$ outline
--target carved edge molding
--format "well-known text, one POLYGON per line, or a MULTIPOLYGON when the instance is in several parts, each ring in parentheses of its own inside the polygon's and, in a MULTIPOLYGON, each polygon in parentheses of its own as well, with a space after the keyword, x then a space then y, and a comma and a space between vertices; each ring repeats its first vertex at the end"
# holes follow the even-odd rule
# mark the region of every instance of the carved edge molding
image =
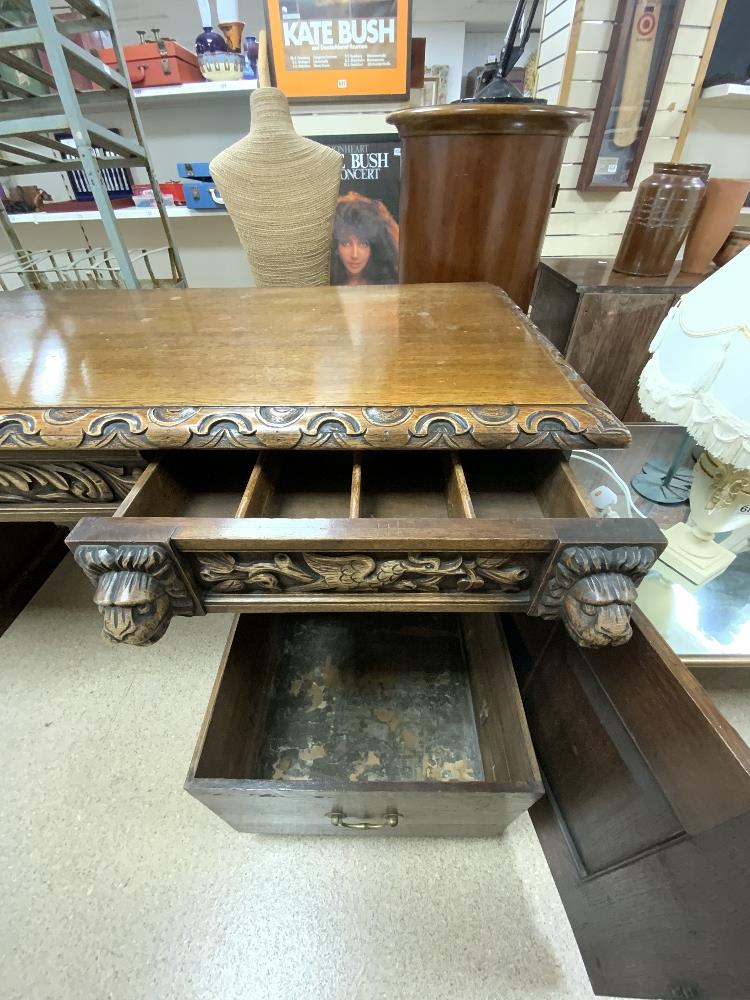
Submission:
POLYGON ((630 620, 637 593, 637 585, 656 561, 657 551, 654 547, 633 545, 609 548, 602 546, 566 546, 553 557, 555 561, 530 613, 549 619, 561 619, 571 637, 581 646, 595 648, 626 643, 633 635, 630 620))
POLYGON ((306 593, 458 593, 493 592, 516 593, 529 587, 531 561, 520 561, 511 554, 475 555, 381 554, 374 556, 362 553, 323 554, 319 553, 250 553, 236 554, 222 552, 193 555, 193 562, 199 585, 207 593, 301 594, 306 593))
POLYGON ((121 501, 130 492, 145 466, 143 462, 106 463, 58 460, 52 461, 10 461, 0 457, 0 504, 74 503, 89 504, 113 503, 121 501))
MULTIPOLYGON (((24 412, 0 410, 0 449, 123 449, 191 448, 298 449, 403 449, 552 448, 567 449, 596 446, 618 447, 630 443, 629 431, 587 390, 587 404, 557 406, 477 405, 438 407, 420 406, 337 408, 302 406, 256 406, 47 409, 24 412)), ((588 388, 576 377, 571 379, 582 392, 588 388)))
POLYGON ((173 615, 192 615, 194 611, 193 602, 180 576, 171 551, 164 545, 153 544, 103 545, 86 544, 77 546, 74 552, 75 560, 95 587, 94 601, 103 617, 103 635, 113 641, 142 646, 154 643, 165 633, 173 615))

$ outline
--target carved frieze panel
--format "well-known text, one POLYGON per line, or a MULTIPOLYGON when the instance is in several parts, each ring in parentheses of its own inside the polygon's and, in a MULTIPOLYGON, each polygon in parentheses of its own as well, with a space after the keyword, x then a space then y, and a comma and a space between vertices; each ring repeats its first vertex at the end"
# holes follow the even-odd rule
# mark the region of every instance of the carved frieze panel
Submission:
POLYGON ((299 594, 304 593, 476 593, 517 593, 529 587, 532 562, 511 554, 459 555, 335 553, 238 553, 199 553, 193 556, 196 576, 203 590, 213 593, 299 594))
POLYGON ((103 504, 120 502, 129 492, 145 467, 143 462, 116 463, 80 461, 17 461, 2 459, 0 463, 0 504, 77 503, 103 504))

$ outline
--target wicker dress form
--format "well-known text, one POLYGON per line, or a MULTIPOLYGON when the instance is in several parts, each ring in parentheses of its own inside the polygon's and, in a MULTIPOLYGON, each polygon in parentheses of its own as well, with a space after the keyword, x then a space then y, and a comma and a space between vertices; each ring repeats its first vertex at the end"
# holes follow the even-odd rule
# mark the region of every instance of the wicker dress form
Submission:
POLYGON ((217 155, 210 163, 211 174, 218 187, 247 256, 257 286, 297 287, 329 284, 332 234, 343 157, 336 151, 295 133, 286 96, 278 88, 262 87, 251 94, 251 127, 247 135, 217 155))

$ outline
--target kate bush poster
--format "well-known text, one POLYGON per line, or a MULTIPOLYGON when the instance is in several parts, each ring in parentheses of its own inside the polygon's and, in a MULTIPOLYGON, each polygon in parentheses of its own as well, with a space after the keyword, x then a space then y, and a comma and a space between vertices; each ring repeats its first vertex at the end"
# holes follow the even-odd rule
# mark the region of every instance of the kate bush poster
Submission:
POLYGON ((331 259, 331 285, 394 284, 398 282, 400 162, 400 141, 398 136, 324 137, 318 140, 343 154, 342 178, 334 225, 331 259))
POLYGON ((306 98, 386 96, 407 96, 410 31, 410 0, 266 0, 266 20, 269 30, 270 46, 277 86, 290 98, 306 98))

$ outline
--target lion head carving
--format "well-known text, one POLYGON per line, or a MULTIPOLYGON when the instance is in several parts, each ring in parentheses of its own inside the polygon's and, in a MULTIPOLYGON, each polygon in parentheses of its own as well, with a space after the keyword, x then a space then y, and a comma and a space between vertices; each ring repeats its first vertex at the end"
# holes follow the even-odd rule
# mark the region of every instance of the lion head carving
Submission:
POLYGON ((599 647, 624 644, 633 636, 630 618, 637 595, 637 585, 656 559, 656 550, 650 547, 624 546, 608 550, 600 546, 586 547, 570 547, 563 550, 541 603, 542 616, 547 618, 562 617, 568 633, 580 646, 599 647))
POLYGON ((110 546, 82 545, 75 550, 75 559, 96 587, 94 599, 103 617, 103 635, 112 641, 142 646, 154 643, 165 633, 175 610, 174 604, 183 601, 186 594, 184 586, 177 576, 169 553, 163 546, 153 545, 110 546))

